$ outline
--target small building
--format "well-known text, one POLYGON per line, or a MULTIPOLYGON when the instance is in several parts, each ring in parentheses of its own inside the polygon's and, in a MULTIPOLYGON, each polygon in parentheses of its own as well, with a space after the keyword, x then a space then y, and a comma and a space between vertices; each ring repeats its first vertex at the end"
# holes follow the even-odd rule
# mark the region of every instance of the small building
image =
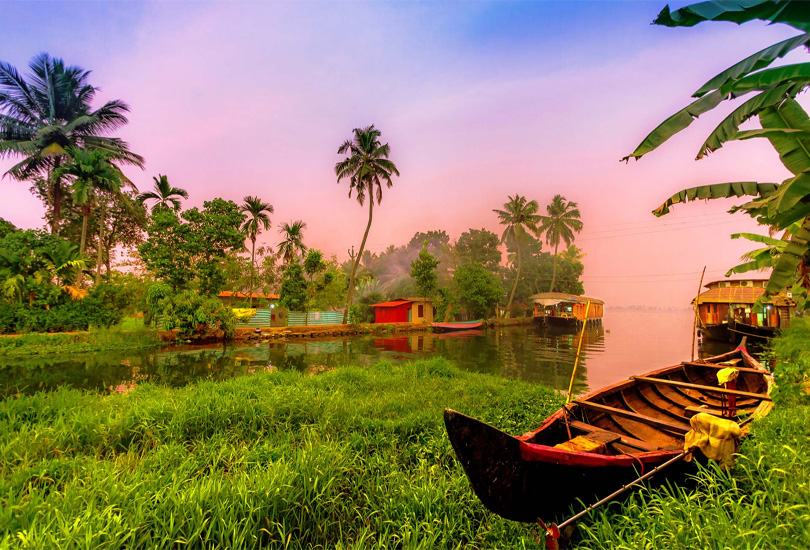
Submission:
POLYGON ((434 307, 431 299, 418 297, 404 297, 391 301, 371 305, 375 310, 375 323, 397 323, 414 322, 433 323, 434 315, 434 307))
POLYGON ((237 292, 223 291, 218 294, 218 296, 226 306, 233 307, 238 307, 250 301, 252 297, 254 304, 263 302, 267 303, 273 303, 278 302, 280 295, 276 294, 264 294, 255 292, 251 293, 247 292, 237 292))

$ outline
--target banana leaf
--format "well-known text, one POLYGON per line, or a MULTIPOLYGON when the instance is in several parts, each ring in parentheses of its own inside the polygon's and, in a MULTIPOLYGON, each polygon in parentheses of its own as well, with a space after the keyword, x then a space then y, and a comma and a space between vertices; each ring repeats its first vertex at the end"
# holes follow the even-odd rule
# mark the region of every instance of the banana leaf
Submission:
POLYGON ((777 256, 771 256, 769 255, 766 257, 737 265, 729 269, 725 274, 726 278, 736 273, 739 274, 748 272, 768 269, 773 267, 778 261, 779 257, 777 256))
POLYGON ((734 92, 741 92, 755 90, 760 90, 790 82, 806 82, 810 81, 810 63, 797 63, 763 70, 746 76, 736 81, 727 84, 721 88, 721 93, 734 92))
POLYGON ((639 158, 657 148, 671 137, 687 127, 702 114, 711 110, 721 103, 728 95, 723 95, 717 90, 698 99, 668 118, 652 131, 631 154, 621 159, 626 162, 631 158, 639 158))
POLYGON ((771 276, 766 288, 766 294, 775 294, 792 285, 795 281, 797 268, 805 260, 806 256, 810 250, 808 247, 808 240, 810 240, 810 220, 805 219, 803 226, 794 232, 780 255, 778 260, 774 266, 771 276))
POLYGON ((768 47, 752 55, 733 65, 708 81, 694 93, 692 97, 701 97, 712 90, 718 90, 730 82, 736 81, 745 75, 769 66, 775 60, 783 57, 791 51, 801 46, 810 44, 810 34, 803 34, 788 39, 768 47))
POLYGON ((731 235, 731 239, 736 239, 743 238, 750 241, 754 242, 758 242, 770 246, 777 247, 786 243, 783 240, 768 236, 758 234, 750 233, 736 233, 731 235))
POLYGON ((765 138, 778 137, 786 137, 794 139, 801 138, 810 138, 810 130, 777 128, 763 128, 759 129, 740 131, 728 140, 745 140, 763 137, 765 138))
MULTIPOLYGON (((810 139, 802 138, 797 135, 782 135, 774 134, 768 136, 769 141, 779 154, 781 162, 792 174, 797 175, 810 169, 810 139)), ((810 131, 810 118, 797 101, 791 99, 786 101, 777 108, 764 109, 760 114, 759 118, 763 129, 790 129, 810 131)))
POLYGON ((667 4, 652 24, 673 27, 690 27, 705 21, 726 21, 740 24, 757 19, 777 23, 783 23, 810 33, 810 12, 806 3, 801 0, 738 0, 731 2, 727 0, 711 0, 686 6, 672 12, 667 4))
POLYGON ((721 148, 724 143, 730 140, 738 133, 740 125, 769 107, 777 107, 787 99, 795 97, 807 84, 789 82, 760 93, 744 103, 723 120, 708 137, 698 152, 697 159, 701 159, 707 154, 721 148))
POLYGON ((767 197, 775 192, 779 186, 774 183, 762 183, 750 182, 730 182, 694 187, 683 190, 673 195, 652 213, 659 217, 668 214, 672 205, 698 199, 712 199, 751 196, 760 197, 767 197))
POLYGON ((806 197, 810 197, 810 171, 799 174, 782 184, 773 198, 769 205, 769 215, 775 215, 779 212, 786 212, 795 206, 806 197))

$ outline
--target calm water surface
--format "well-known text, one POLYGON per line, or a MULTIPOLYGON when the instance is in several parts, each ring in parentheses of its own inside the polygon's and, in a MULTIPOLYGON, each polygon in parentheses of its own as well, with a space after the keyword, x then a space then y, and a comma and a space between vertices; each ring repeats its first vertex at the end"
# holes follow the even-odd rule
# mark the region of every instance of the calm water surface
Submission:
MULTIPOLYGON (((62 386, 111 392, 125 392, 145 381, 178 387, 197 379, 223 379, 269 369, 295 370, 314 373, 351 364, 372 365, 383 359, 393 363, 435 356, 447 357, 463 369, 521 379, 567 390, 576 355, 579 335, 542 332, 531 326, 491 329, 467 333, 366 336, 318 341, 308 339, 245 345, 179 346, 150 351, 99 353, 76 356, 27 359, 0 359, 0 397, 16 394, 50 390, 62 386)), ((692 310, 636 310, 608 309, 602 326, 586 330, 583 340, 581 358, 575 383, 575 393, 593 389, 690 358, 693 315, 692 310)), ((729 350, 729 345, 711 343, 713 347, 699 348, 696 355, 715 355, 729 350)))

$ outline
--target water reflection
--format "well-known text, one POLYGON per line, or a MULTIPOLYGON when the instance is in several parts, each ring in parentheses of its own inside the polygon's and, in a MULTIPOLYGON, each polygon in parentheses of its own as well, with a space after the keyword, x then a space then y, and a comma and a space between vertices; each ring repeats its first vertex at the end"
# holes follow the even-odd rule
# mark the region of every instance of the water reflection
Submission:
MULTIPOLYGON (((531 381, 567 390, 576 357, 579 333, 541 331, 532 326, 522 326, 443 334, 419 333, 405 335, 371 336, 316 341, 302 340, 245 345, 179 346, 164 350, 130 353, 100 353, 71 358, 0 359, 0 396, 31 393, 64 386, 107 392, 125 393, 146 380, 174 387, 199 379, 224 379, 270 369, 292 370, 313 374, 349 365, 372 365, 383 359, 393 363, 434 356, 446 357, 464 369, 531 381)), ((580 361, 575 381, 575 394, 690 358, 691 313, 616 311, 606 317, 604 325, 586 329, 584 334, 580 361)), ((702 355, 715 355, 729 350, 727 345, 706 342, 713 347, 700 350, 702 355)))

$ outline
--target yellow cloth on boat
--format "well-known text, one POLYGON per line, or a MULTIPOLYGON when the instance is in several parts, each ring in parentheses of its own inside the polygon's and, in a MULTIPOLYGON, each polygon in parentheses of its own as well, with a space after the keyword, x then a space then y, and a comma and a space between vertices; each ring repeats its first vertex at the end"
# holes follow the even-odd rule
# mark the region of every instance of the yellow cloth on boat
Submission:
POLYGON ((723 468, 733 466, 733 455, 736 451, 739 440, 742 435, 742 430, 736 422, 705 413, 699 413, 691 418, 690 423, 692 429, 685 435, 684 446, 685 451, 696 446, 706 457, 720 462, 723 468))
POLYGON ((606 444, 603 442, 591 440, 583 436, 577 436, 572 439, 563 443, 555 445, 555 448, 577 452, 584 452, 600 454, 607 454, 607 449, 606 444))
POLYGON ((731 367, 721 369, 721 370, 717 372, 718 384, 721 385, 725 384, 736 379, 739 373, 738 369, 731 367))

